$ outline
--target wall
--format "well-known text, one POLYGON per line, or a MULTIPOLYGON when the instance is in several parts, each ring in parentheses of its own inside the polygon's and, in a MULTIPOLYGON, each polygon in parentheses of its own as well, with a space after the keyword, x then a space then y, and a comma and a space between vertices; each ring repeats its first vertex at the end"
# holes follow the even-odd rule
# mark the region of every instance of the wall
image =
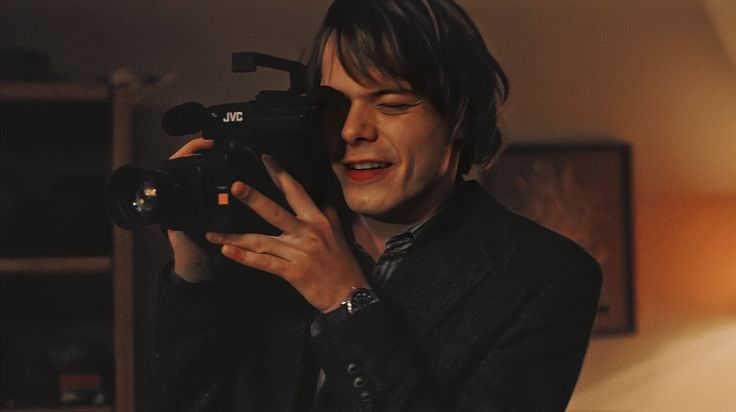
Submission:
POLYGON ((730 411, 736 403, 733 381, 736 356, 736 256, 733 252, 736 245, 736 196, 712 196, 639 198, 636 215, 637 225, 636 233, 638 332, 632 336, 593 339, 570 409, 583 411, 730 411))
POLYGON ((715 27, 710 19, 719 9, 693 1, 626 1, 486 2, 467 3, 472 15, 489 24, 482 28, 487 39, 491 39, 512 77, 512 100, 506 112, 507 123, 517 141, 549 136, 586 138, 592 135, 612 135, 634 144, 635 266, 638 331, 630 336, 594 338, 569 409, 579 411, 653 411, 732 410, 736 397, 732 384, 736 358, 736 254, 736 168, 732 160, 736 150, 736 66, 728 53, 733 44, 720 42, 727 15, 717 15, 715 27))
POLYGON ((594 339, 569 410, 586 411, 655 411, 730 410, 736 403, 732 382, 736 358, 736 254, 736 166, 732 165, 736 147, 736 68, 711 21, 708 8, 696 1, 582 1, 528 2, 476 3, 467 5, 473 14, 493 23, 483 28, 487 39, 493 39, 512 77, 512 101, 506 112, 507 123, 517 141, 549 136, 586 138, 592 135, 612 135, 634 144, 635 263, 638 330, 634 335, 594 339))
MULTIPOLYGON (((736 152, 736 64, 728 58, 734 44, 721 42, 734 34, 717 5, 728 0, 559 0, 552 2, 528 0, 461 0, 510 76, 513 93, 503 115, 508 137, 515 141, 546 139, 584 140, 594 136, 612 136, 631 142, 634 149, 635 252, 638 331, 630 336, 594 338, 570 409, 581 411, 664 411, 723 410, 736 403, 732 380, 736 358, 736 257, 736 169, 732 160, 736 152)), ((175 72, 178 80, 147 101, 144 115, 138 123, 137 163, 151 167, 183 141, 162 136, 155 123, 164 108, 190 99, 208 104, 248 99, 259 89, 284 85, 284 79, 271 73, 230 75, 229 52, 250 49, 295 58, 301 54, 326 8, 327 0, 215 1, 133 1, 101 2, 78 0, 60 2, 5 0, 0 6, 0 46, 32 47, 49 53, 56 71, 76 77, 99 76, 125 65, 137 74, 175 72)), ((150 300, 150 273, 168 257, 163 239, 153 230, 138 235, 140 323, 146 329, 150 300)), ((141 347, 151 344, 143 333, 141 347)))

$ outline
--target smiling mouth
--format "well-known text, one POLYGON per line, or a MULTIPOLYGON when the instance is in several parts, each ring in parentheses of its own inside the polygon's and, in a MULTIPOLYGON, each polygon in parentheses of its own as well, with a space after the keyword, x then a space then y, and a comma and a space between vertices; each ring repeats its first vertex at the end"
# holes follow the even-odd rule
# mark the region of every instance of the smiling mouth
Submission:
POLYGON ((377 179, 385 173, 392 164, 379 162, 361 162, 359 163, 345 164, 346 168, 346 174, 349 180, 355 182, 366 183, 377 179))
POLYGON ((360 162, 362 163, 348 164, 346 166, 349 170, 358 171, 382 169, 387 167, 391 165, 389 163, 371 162, 360 162))

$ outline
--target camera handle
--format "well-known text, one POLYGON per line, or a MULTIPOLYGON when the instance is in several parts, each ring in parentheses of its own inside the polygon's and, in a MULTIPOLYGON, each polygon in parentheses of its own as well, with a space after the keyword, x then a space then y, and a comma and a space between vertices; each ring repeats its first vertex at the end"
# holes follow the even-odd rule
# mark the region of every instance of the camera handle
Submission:
POLYGON ((299 62, 253 52, 236 52, 232 54, 232 72, 236 73, 245 72, 255 72, 258 66, 270 68, 288 72, 290 77, 290 87, 286 92, 290 94, 299 95, 308 91, 308 87, 307 74, 305 65, 299 62))

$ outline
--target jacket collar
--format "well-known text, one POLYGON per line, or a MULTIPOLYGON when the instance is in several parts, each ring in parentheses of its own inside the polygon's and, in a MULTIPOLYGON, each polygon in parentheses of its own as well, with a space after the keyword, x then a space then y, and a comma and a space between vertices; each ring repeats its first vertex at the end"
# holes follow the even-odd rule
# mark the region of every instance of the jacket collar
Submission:
POLYGON ((426 223, 415 243, 408 252, 380 295, 399 308, 407 323, 419 338, 430 330, 464 296, 470 292, 481 281, 494 273, 494 269, 507 259, 513 247, 509 240, 510 213, 494 199, 475 181, 459 183, 444 209, 426 223))

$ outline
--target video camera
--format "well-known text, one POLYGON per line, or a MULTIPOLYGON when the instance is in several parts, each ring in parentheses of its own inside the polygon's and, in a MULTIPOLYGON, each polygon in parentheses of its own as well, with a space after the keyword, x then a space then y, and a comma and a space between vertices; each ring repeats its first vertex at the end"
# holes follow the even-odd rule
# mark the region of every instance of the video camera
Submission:
POLYGON ((229 191, 233 182, 241 180, 287 209, 291 210, 282 194, 272 181, 261 161, 261 154, 268 154, 275 158, 279 165, 299 181, 318 205, 338 199, 339 185, 330 168, 329 158, 322 132, 322 108, 338 92, 324 87, 309 93, 306 68, 301 63, 258 53, 245 52, 232 54, 232 72, 254 72, 258 66, 287 71, 290 76, 290 89, 282 91, 270 90, 260 91, 253 101, 206 106, 193 102, 185 103, 168 110, 162 117, 162 128, 168 135, 177 136, 201 132, 203 137, 215 141, 213 149, 195 155, 162 161, 154 172, 129 165, 117 169, 108 180, 107 209, 116 225, 129 230, 156 223, 168 229, 197 233, 212 231, 232 233, 254 233, 279 234, 277 230, 232 196, 229 191))

